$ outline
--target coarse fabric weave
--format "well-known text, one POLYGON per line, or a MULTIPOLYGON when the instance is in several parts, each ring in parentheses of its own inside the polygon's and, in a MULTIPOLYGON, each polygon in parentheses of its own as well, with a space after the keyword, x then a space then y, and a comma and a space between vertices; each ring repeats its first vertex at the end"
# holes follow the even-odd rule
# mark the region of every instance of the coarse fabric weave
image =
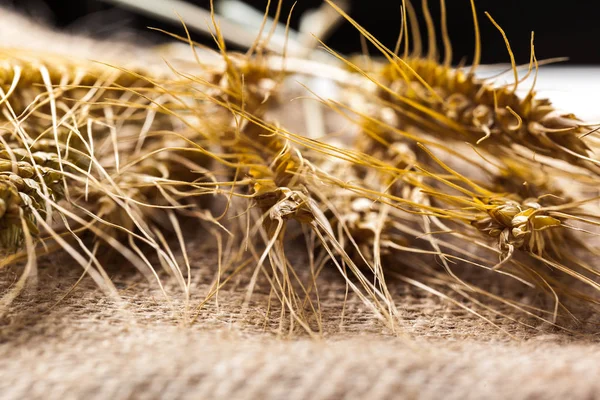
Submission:
MULTIPOLYGON (((214 301, 201 310, 197 322, 185 325, 185 312, 179 303, 167 304, 155 288, 135 274, 113 275, 125 306, 107 299, 90 280, 85 280, 65 298, 78 277, 78 272, 66 265, 62 268, 48 267, 41 270, 37 289, 22 295, 0 321, 0 398, 89 399, 167 398, 172 399, 228 398, 235 399, 262 398, 266 399, 415 398, 431 399, 500 398, 595 398, 600 391, 597 377, 600 373, 600 345, 591 337, 573 337, 544 326, 538 331, 497 319, 512 337, 477 317, 444 303, 435 297, 423 296, 404 287, 402 310, 402 334, 388 332, 352 295, 348 301, 344 322, 340 320, 345 285, 333 276, 327 278, 331 283, 321 297, 324 314, 324 332, 321 338, 310 338, 307 334, 280 332, 275 317, 265 324, 267 294, 256 294, 250 308, 240 313, 245 293, 244 286, 220 292, 217 306, 214 301)), ((202 295, 209 291, 211 280, 198 278, 191 291, 202 295)), ((2 290, 19 275, 3 271, 2 290)), ((203 259, 193 267, 206 270, 208 259, 203 259)))

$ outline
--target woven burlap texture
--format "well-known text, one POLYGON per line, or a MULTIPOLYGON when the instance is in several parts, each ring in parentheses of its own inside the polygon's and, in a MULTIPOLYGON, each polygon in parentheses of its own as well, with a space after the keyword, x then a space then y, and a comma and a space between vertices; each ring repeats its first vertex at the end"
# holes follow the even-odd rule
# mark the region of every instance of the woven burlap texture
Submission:
MULTIPOLYGON (((530 330, 502 319, 496 320, 512 337, 478 318, 429 296, 424 296, 399 284, 395 286, 402 311, 401 334, 388 332, 352 295, 348 302, 344 322, 340 318, 345 285, 332 274, 325 277, 330 284, 321 286, 324 327, 323 336, 315 339, 299 332, 279 331, 277 316, 265 317, 268 295, 259 290, 249 308, 240 312, 246 288, 242 285, 221 291, 217 304, 213 300, 200 311, 198 320, 192 325, 185 323, 183 303, 165 301, 153 285, 143 281, 136 273, 112 273, 125 305, 110 300, 87 278, 69 293, 80 272, 61 259, 62 267, 44 267, 41 271, 37 290, 31 290, 19 298, 0 322, 0 397, 8 399, 33 398, 109 398, 114 399, 145 398, 224 398, 307 399, 370 398, 450 398, 455 399, 492 397, 515 398, 594 398, 600 391, 598 382, 600 349, 592 339, 571 337, 552 329, 530 330)), ((208 258, 197 258, 194 266, 195 280, 192 290, 200 300, 209 290, 214 271, 208 258)), ((15 268, 3 272, 2 290, 14 282, 20 271, 15 268)))

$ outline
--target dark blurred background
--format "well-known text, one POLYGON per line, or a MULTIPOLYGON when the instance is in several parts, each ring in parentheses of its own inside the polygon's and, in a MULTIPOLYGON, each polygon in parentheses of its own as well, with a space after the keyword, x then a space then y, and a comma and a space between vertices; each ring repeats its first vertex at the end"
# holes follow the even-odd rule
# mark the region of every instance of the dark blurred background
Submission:
MULTIPOLYGON (((525 0, 477 0, 483 46, 482 63, 504 63, 509 61, 502 37, 482 12, 488 11, 507 33, 518 63, 529 62, 531 30, 535 31, 535 46, 538 59, 567 56, 573 64, 587 64, 600 63, 600 58, 597 22, 600 11, 600 1, 525 0)), ((153 43, 168 40, 167 36, 148 31, 147 26, 162 28, 174 32, 181 32, 181 26, 147 17, 98 0, 0 0, 1 4, 42 20, 58 28, 99 37, 106 37, 116 33, 145 34, 153 43)), ((393 48, 400 26, 400 0, 351 0, 351 15, 386 45, 393 48)), ((446 0, 448 11, 448 24, 454 50, 454 64, 466 57, 467 64, 473 53, 474 33, 469 0, 446 0)), ((358 52, 361 50, 358 32, 346 22, 326 41, 334 48, 344 53, 358 52)), ((292 18, 292 26, 297 27, 299 17, 305 10, 319 6, 322 0, 298 0, 292 18)), ((439 1, 429 0, 434 21, 439 21, 439 1)), ((268 0, 246 0, 245 2, 259 9, 264 10, 268 0)), ((293 4, 294 0, 284 0, 283 15, 287 16, 293 4)), ((187 2, 206 8, 209 4, 209 0, 191 0, 187 2)), ((197 34, 196 39, 205 43, 210 43, 209 39, 197 34)), ((413 0, 421 19, 420 0, 413 0)), ((421 30, 426 31, 422 23, 421 30)))

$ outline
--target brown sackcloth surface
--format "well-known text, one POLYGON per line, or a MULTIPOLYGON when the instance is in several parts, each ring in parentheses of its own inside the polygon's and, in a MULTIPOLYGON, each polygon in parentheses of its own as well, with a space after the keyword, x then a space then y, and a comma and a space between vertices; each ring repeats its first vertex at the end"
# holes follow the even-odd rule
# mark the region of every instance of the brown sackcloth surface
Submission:
MULTIPOLYGON (((69 264, 67 257, 58 257, 54 264, 40 269, 38 287, 19 297, 0 321, 0 399, 38 398, 50 399, 79 398, 119 399, 190 398, 338 399, 343 398, 519 398, 592 398, 600 396, 600 348, 593 338, 572 336, 542 325, 533 330, 488 314, 507 333, 460 309, 402 284, 392 284, 402 316, 400 324, 403 334, 390 332, 352 295, 348 299, 344 319, 340 319, 346 285, 333 271, 325 273, 319 287, 323 318, 323 332, 320 338, 311 338, 300 330, 290 335, 286 324, 280 330, 277 306, 267 315, 268 291, 266 285, 259 285, 248 309, 241 311, 246 286, 241 282, 225 288, 201 309, 194 324, 185 323, 194 312, 185 310, 183 301, 167 302, 155 285, 144 281, 135 271, 119 270, 110 274, 120 292, 124 306, 106 297, 90 279, 84 279, 74 290, 70 291, 81 271, 69 264)), ((194 309, 209 291, 215 271, 213 258, 192 253, 194 278, 191 303, 194 309)), ((13 268, 1 272, 0 292, 13 283, 21 270, 13 268)), ((174 290, 166 276, 166 291, 174 290)))
MULTIPOLYGON (((209 290, 215 275, 215 258, 192 252, 193 268, 190 309, 176 296, 169 303, 153 285, 128 268, 109 271, 120 292, 122 303, 110 300, 88 277, 70 292, 82 271, 64 255, 40 265, 38 286, 21 295, 0 318, 0 399, 155 399, 259 398, 264 399, 416 398, 429 399, 509 398, 518 399, 600 397, 600 347, 594 337, 572 336, 543 325, 532 329, 487 313, 502 330, 457 307, 398 282, 391 284, 401 315, 399 332, 391 332, 378 321, 355 296, 350 295, 342 319, 345 285, 335 271, 325 271, 320 288, 324 332, 315 339, 298 329, 291 335, 286 324, 280 327, 277 306, 268 315, 268 287, 259 285, 247 310, 242 308, 246 287, 243 281, 231 283, 199 310, 195 324, 186 323, 209 290)), ((91 42, 52 35, 6 12, 1 19, 2 44, 74 52, 74 45, 83 56, 100 54, 91 49, 91 42), (46 37, 45 43, 31 40, 46 37)), ((20 268, 0 269, 0 294, 18 279, 20 268)), ((174 284, 166 277, 168 291, 174 291, 174 284)), ((189 246, 206 240, 198 236, 189 246)), ((117 47, 105 47, 118 54, 117 47)))

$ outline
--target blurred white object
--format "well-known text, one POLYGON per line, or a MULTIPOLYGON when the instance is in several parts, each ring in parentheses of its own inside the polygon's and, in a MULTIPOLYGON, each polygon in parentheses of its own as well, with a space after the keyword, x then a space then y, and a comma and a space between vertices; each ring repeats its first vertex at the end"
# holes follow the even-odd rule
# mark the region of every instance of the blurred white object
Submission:
MULTIPOLYGON (((178 0, 148 0, 144 1, 134 0, 102 0, 128 8, 160 19, 180 23, 182 19, 189 28, 213 35, 214 31, 211 14, 209 10, 178 0)), ((258 29, 215 13, 214 18, 225 39, 230 43, 247 48, 252 46, 258 34, 258 29)), ((302 53, 303 49, 294 38, 286 43, 284 36, 274 35, 266 45, 270 50, 282 52, 286 45, 289 53, 294 55, 302 53)), ((269 32, 268 28, 262 33, 262 39, 266 38, 269 32)), ((252 15, 248 20, 253 21, 252 15)))
POLYGON ((538 96, 549 98, 556 108, 566 111, 575 113, 578 117, 587 121, 600 121, 600 105, 598 101, 598 93, 600 93, 600 67, 596 66, 550 66, 540 69, 537 86, 538 96))
MULTIPOLYGON (((600 109, 596 98, 600 88, 600 66, 574 66, 556 64, 540 67, 535 88, 536 98, 548 98, 557 109, 575 114, 580 118, 587 121, 600 121, 600 109)), ((509 65, 481 65, 476 73, 483 78, 503 74, 497 78, 491 81, 498 85, 510 85, 515 82, 509 65)), ((526 96, 534 82, 534 72, 531 72, 529 78, 518 85, 517 95, 526 96)), ((526 68, 520 67, 519 72, 519 79, 523 78, 527 72, 526 68)))
MULTIPOLYGON (((184 22, 190 28, 210 35, 214 33, 213 16, 226 41, 245 48, 252 48, 258 36, 262 41, 262 46, 274 52, 281 53, 285 51, 290 55, 300 57, 309 57, 314 53, 320 54, 323 59, 324 52, 315 50, 319 42, 313 38, 313 35, 324 40, 326 36, 332 32, 341 20, 341 16, 325 3, 320 7, 301 16, 300 31, 288 30, 285 23, 287 16, 280 16, 280 21, 275 21, 271 18, 265 18, 264 12, 255 9, 238 0, 226 0, 216 1, 214 15, 208 10, 180 0, 148 0, 144 1, 134 0, 101 0, 111 3, 162 19, 177 23, 184 22)), ((340 0, 339 7, 347 9, 348 5, 347 0, 340 0)))

